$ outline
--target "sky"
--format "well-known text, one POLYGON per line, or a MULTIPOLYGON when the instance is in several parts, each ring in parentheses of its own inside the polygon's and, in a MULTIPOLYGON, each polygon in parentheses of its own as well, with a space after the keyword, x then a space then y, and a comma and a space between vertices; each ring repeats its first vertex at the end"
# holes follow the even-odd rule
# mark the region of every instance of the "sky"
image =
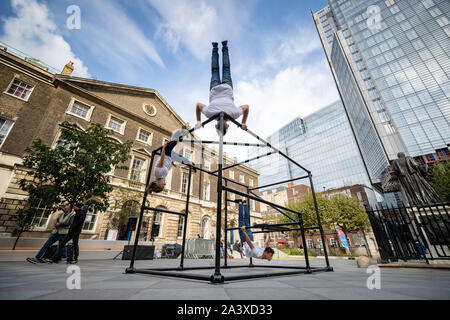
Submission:
MULTIPOLYGON (((207 104, 209 95, 211 42, 229 41, 230 59, 236 105, 248 104, 251 108, 247 126, 262 137, 266 137, 298 116, 303 117, 339 99, 338 94, 309 10, 317 11, 327 5, 327 0, 279 0, 135 0, 131 1, 107 0, 2 0, 0 4, 0 40, 38 59, 59 70, 69 61, 74 61, 74 76, 93 78, 100 80, 156 89, 182 118, 193 125, 195 121, 195 106, 198 101, 207 104), (73 18, 78 9, 80 20, 73 18)), ((224 138, 229 141, 251 141, 240 130, 234 129, 224 138)), ((201 138, 217 140, 217 135, 212 128, 203 128, 197 132, 201 138)))

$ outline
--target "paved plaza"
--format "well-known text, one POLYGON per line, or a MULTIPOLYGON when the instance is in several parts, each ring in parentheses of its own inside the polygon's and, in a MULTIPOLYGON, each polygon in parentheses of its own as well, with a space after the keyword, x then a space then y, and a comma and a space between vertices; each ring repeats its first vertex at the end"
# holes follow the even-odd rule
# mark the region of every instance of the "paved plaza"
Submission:
MULTIPOLYGON (((0 262, 0 299, 31 299, 35 300, 62 299, 103 299, 198 300, 247 300, 270 300, 373 299, 403 300, 416 299, 450 299, 450 270, 434 269, 390 268, 380 268, 381 276, 381 288, 369 290, 367 286, 367 279, 371 274, 366 273, 366 269, 357 268, 355 260, 337 260, 331 260, 334 271, 247 280, 232 281, 221 284, 211 284, 205 281, 165 277, 142 274, 124 274, 125 268, 129 265, 129 261, 113 260, 88 260, 79 262, 81 276, 80 289, 68 289, 67 280, 73 274, 67 273, 68 264, 43 264, 33 265, 26 262, 0 262)), ((136 261, 136 268, 178 266, 179 260, 162 259, 147 261, 136 261)), ((247 268, 235 268, 223 270, 224 275, 248 273, 275 272, 281 269, 247 268)), ((189 260, 185 260, 185 266, 197 266, 214 265, 213 260, 189 260)), ((290 265, 303 265, 304 261, 277 260, 263 263, 290 265)), ((312 259, 311 266, 324 266, 324 259, 312 259)), ((209 275, 213 273, 213 269, 189 271, 209 275)), ((230 261, 229 265, 248 263, 244 260, 230 261)))

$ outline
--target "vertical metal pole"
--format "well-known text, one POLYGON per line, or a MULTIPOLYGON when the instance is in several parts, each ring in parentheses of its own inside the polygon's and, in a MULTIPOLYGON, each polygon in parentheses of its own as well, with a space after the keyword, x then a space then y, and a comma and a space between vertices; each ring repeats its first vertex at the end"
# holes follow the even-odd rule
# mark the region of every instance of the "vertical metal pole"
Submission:
POLYGON ((309 179, 311 187, 314 203, 317 219, 323 246, 326 263, 327 269, 331 269, 329 262, 328 255, 326 247, 326 243, 322 226, 319 212, 315 193, 312 179, 312 175, 313 174, 309 173, 309 179))
MULTIPOLYGON (((251 209, 250 204, 250 200, 248 196, 247 197, 247 205, 249 217, 249 223, 251 227, 250 221, 251 215, 250 207, 251 209)), ((249 266, 251 267, 255 266, 253 264, 253 260, 251 256, 250 258, 250 262, 249 266)), ((249 195, 249 189, 247 186, 247 195, 249 195)), ((244 207, 244 211, 245 213, 245 209, 244 207)))
MULTIPOLYGON (((225 210, 225 214, 224 225, 225 223, 224 230, 224 265, 226 268, 227 264, 227 242, 228 238, 227 237, 228 231, 226 230, 228 226, 228 213, 227 209, 228 205, 228 195, 227 197, 228 192, 226 190, 225 192, 225 202, 224 200, 225 205, 224 212, 225 210)), ((227 182, 225 179, 225 186, 227 186, 227 182)), ((231 229, 230 232, 233 232, 231 229)))
POLYGON ((147 197, 147 193, 146 191, 149 185, 150 180, 152 172, 153 165, 155 154, 155 152, 152 152, 152 154, 149 167, 149 171, 147 172, 147 176, 144 194, 143 200, 141 206, 138 225, 135 238, 133 250, 129 268, 126 269, 126 273, 133 273, 134 271, 134 263, 138 244, 141 227, 143 218, 144 210, 145 204, 146 206, 147 197))
POLYGON ((185 245, 187 229, 187 222, 189 214, 188 215, 190 197, 191 183, 192 168, 190 165, 189 169, 188 186, 187 191, 186 202, 185 213, 183 231, 182 253, 181 257, 180 266, 181 270, 183 267, 184 259, 185 245))
POLYGON ((219 118, 219 131, 220 129, 219 138, 219 157, 218 170, 217 193, 218 191, 217 200, 217 205, 216 228, 216 243, 215 266, 215 272, 210 281, 216 283, 223 282, 223 277, 220 272, 220 249, 221 227, 221 218, 222 196, 222 180, 223 154, 223 140, 224 118, 224 114, 222 111, 219 118))

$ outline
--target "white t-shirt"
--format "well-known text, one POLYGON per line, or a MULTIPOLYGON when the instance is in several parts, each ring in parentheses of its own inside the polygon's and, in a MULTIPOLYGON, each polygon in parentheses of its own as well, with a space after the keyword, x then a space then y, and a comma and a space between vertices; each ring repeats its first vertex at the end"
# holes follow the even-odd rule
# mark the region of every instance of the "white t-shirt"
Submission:
POLYGON ((258 246, 257 246, 255 242, 252 242, 252 243, 254 247, 255 248, 251 249, 247 242, 243 242, 245 243, 243 244, 245 256, 248 258, 252 257, 253 258, 257 258, 261 259, 264 252, 264 249, 258 246))
POLYGON ((224 112, 234 119, 238 118, 243 114, 242 109, 237 107, 234 103, 233 90, 231 86, 227 84, 220 84, 220 85, 213 87, 210 92, 210 102, 208 106, 202 109, 202 113, 208 118, 210 118, 219 113, 224 112))
MULTIPOLYGON (((155 167, 154 170, 155 179, 164 178, 168 175, 169 171, 171 168, 172 164, 172 160, 170 156, 165 155, 163 164, 162 168, 155 167)), ((159 163, 160 157, 159 157, 156 162, 156 166, 159 163)))

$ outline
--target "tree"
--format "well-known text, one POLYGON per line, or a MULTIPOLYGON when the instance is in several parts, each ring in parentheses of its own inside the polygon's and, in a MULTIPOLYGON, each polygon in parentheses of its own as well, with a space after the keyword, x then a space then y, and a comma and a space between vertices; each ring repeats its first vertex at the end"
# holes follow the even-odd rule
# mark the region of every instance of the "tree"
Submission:
POLYGON ((445 161, 443 162, 435 163, 431 170, 431 179, 430 184, 437 193, 443 202, 447 202, 450 201, 450 161, 445 161))
MULTIPOLYGON (((120 170, 125 168, 117 165, 125 162, 130 158, 129 154, 132 145, 132 141, 121 144, 114 141, 109 137, 113 131, 104 128, 99 124, 93 124, 84 132, 75 125, 65 121, 61 126, 61 134, 56 147, 52 148, 46 145, 39 139, 33 141, 31 147, 27 148, 23 163, 29 170, 27 174, 28 178, 21 179, 19 183, 21 189, 29 193, 29 208, 35 208, 35 201, 41 201, 54 212, 56 208, 65 203, 83 202, 92 209, 103 211, 109 207, 108 194, 114 189, 109 184, 108 174, 113 166, 120 170)), ((26 209, 19 214, 34 215, 34 210, 26 209)), ((20 220, 31 222, 31 219, 24 219, 20 220)), ((27 229, 23 224, 20 228, 27 229)))
MULTIPOLYGON (((289 208, 293 210, 298 211, 302 214, 303 223, 305 227, 318 226, 318 222, 315 207, 314 200, 312 192, 309 192, 307 196, 302 200, 288 205, 288 209, 289 208)), ((334 229, 334 223, 335 219, 334 217, 336 210, 334 210, 332 202, 321 194, 316 192, 316 197, 317 205, 320 216, 322 226, 323 226, 332 230, 334 229)), ((300 231, 293 231, 292 235, 296 240, 301 236, 300 231)), ((291 220, 284 216, 281 216, 283 222, 292 222, 291 220)), ((292 213, 287 212, 287 214, 292 215, 292 213)), ((323 245, 327 246, 327 242, 323 245)), ((307 244, 303 244, 304 247, 307 244)))
POLYGON ((348 238, 347 233, 354 231, 362 231, 365 237, 364 229, 365 230, 370 227, 370 222, 364 207, 356 197, 350 197, 343 194, 337 194, 332 196, 330 200, 335 211, 334 216, 336 226, 337 225, 341 228, 344 233, 346 238, 348 238))

